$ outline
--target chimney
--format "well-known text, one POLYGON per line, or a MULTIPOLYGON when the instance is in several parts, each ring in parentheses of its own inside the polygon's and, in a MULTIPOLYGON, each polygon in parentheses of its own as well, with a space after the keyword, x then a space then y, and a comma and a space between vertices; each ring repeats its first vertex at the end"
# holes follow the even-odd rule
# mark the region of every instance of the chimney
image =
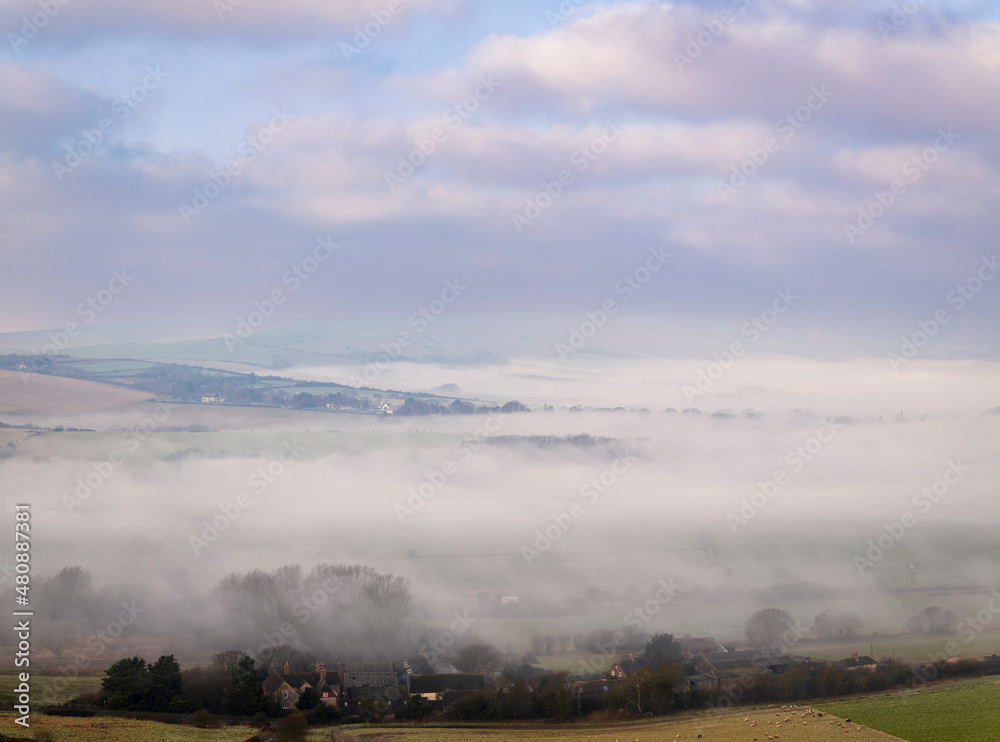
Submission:
POLYGON ((326 677, 325 663, 322 661, 317 661, 316 665, 316 669, 319 674, 321 683, 325 681, 326 677))
POLYGON ((290 674, 290 667, 287 661, 284 665, 283 672, 285 675, 290 674))

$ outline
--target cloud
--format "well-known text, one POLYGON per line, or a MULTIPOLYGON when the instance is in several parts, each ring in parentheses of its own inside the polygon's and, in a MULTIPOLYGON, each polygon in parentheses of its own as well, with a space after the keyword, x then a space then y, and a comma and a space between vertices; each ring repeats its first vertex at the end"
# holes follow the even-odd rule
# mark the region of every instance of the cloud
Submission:
POLYGON ((591 16, 573 19, 552 32, 526 37, 490 36, 470 52, 466 75, 450 72, 437 80, 437 87, 460 87, 468 78, 488 71, 511 83, 510 106, 523 110, 552 107, 571 115, 588 114, 613 104, 626 104, 640 111, 699 119, 753 115, 772 121, 793 109, 814 85, 826 85, 838 95, 835 123, 853 122, 855 136, 933 130, 938 125, 961 121, 968 131, 986 132, 997 126, 999 113, 981 93, 996 75, 1000 61, 996 51, 1000 24, 992 22, 953 23, 937 34, 915 33, 883 40, 872 17, 868 26, 811 24, 771 10, 742 10, 735 6, 713 11, 690 5, 643 2, 600 7, 591 16), (954 85, 957 78, 969 84, 954 85))
POLYGON ((84 35, 91 38, 139 31, 154 36, 175 35, 195 37, 217 36, 233 33, 255 38, 316 36, 327 32, 347 30, 374 20, 384 28, 394 25, 397 19, 429 12, 451 13, 462 7, 462 0, 213 0, 179 0, 169 3, 132 3, 125 0, 93 0, 84 4, 70 3, 66 0, 52 1, 53 10, 40 11, 48 18, 44 23, 33 22, 32 17, 40 12, 34 7, 23 8, 11 3, 0 9, 0 25, 25 35, 24 26, 38 26, 43 35, 84 35))

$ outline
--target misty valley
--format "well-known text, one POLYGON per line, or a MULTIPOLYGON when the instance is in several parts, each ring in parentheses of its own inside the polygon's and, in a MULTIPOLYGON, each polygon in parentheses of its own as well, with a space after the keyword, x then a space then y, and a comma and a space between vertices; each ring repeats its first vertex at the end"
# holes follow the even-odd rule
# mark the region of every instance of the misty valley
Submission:
MULTIPOLYGON (((90 358, 80 355, 7 355, 2 360, 0 459, 6 498, 32 503, 32 666, 36 699, 73 708, 245 717, 264 712, 286 720, 298 710, 315 725, 360 718, 371 723, 441 714, 453 721, 657 714, 925 686, 945 678, 975 678, 999 672, 1000 552, 994 529, 997 413, 975 402, 976 374, 957 387, 950 369, 936 368, 961 413, 888 414, 864 395, 828 388, 826 363, 808 363, 797 389, 778 394, 761 386, 746 389, 740 407, 682 405, 658 384, 691 374, 680 362, 630 362, 635 385, 618 387, 624 365, 606 360, 561 367, 559 379, 544 361, 478 364, 474 387, 465 393, 470 367, 422 360, 422 389, 393 390, 405 367, 394 364, 381 387, 359 382, 366 357, 353 358, 360 376, 308 366, 263 373, 219 362, 163 363, 147 351, 142 358, 90 358)), ((15 599, 14 563, 2 565, 5 601, 15 599)), ((902 392, 892 405, 920 410, 920 398, 902 392)), ((885 372, 855 365, 876 386, 885 372)), ((747 360, 743 374, 768 374, 747 360)))

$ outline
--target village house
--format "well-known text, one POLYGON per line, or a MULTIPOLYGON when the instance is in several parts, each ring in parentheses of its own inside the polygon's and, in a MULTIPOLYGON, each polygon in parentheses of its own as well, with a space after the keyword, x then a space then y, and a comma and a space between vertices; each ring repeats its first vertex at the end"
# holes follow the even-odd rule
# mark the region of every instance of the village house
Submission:
POLYGON ((340 710, 340 678, 337 672, 327 674, 324 662, 316 662, 316 671, 292 673, 288 664, 284 664, 283 673, 273 672, 262 682, 265 697, 277 699, 282 709, 296 709, 301 694, 308 688, 316 688, 321 702, 340 710))
POLYGON ((416 674, 407 676, 407 694, 411 696, 420 696, 429 702, 432 708, 443 710, 451 703, 460 698, 485 688, 485 676, 481 673, 443 673, 439 674, 416 674))
POLYGON ((650 663, 643 657, 636 658, 630 655, 628 659, 617 662, 608 670, 607 675, 610 679, 617 680, 622 680, 631 676, 642 669, 651 669, 650 663))
POLYGON ((835 662, 834 665, 848 671, 866 670, 872 672, 876 671, 878 664, 876 660, 869 656, 859 656, 859 652, 854 652, 852 657, 835 662))
POLYGON ((714 672, 718 675, 719 671, 728 670, 751 670, 744 675, 757 674, 762 669, 776 675, 782 674, 795 665, 797 661, 783 654, 761 650, 747 650, 732 652, 701 653, 697 661, 697 668, 700 673, 709 673, 714 672))
POLYGON ((711 637, 682 637, 674 640, 680 645, 682 656, 685 660, 695 658, 699 655, 705 653, 714 653, 720 651, 721 647, 715 639, 711 637))
POLYGON ((617 680, 601 679, 593 680, 577 681, 570 683, 570 695, 579 702, 586 702, 589 700, 598 701, 604 697, 619 684, 617 680))
POLYGON ((400 700, 403 694, 400 686, 406 683, 400 681, 400 675, 406 675, 398 671, 392 662, 372 662, 339 664, 339 671, 342 687, 342 708, 348 713, 355 713, 360 703, 367 701, 379 701, 392 705, 400 700))

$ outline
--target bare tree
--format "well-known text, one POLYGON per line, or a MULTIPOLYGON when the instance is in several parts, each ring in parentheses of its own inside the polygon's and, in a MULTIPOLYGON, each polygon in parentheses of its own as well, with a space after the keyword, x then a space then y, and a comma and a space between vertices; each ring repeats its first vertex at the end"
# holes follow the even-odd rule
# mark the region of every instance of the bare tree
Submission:
POLYGON ((954 633, 957 616, 951 611, 938 606, 932 606, 925 609, 918 614, 909 618, 905 626, 910 633, 929 634, 954 633))
POLYGON ((815 616, 811 629, 812 633, 819 637, 828 639, 839 638, 853 638, 864 625, 863 621, 855 614, 846 611, 836 615, 830 610, 825 610, 815 616))
POLYGON ((272 672, 281 672, 287 663, 291 672, 307 672, 315 667, 315 661, 313 657, 289 645, 282 645, 275 647, 270 647, 261 651, 256 658, 257 666, 268 674, 272 672))
POLYGON ((228 650, 213 655, 211 659, 214 668, 220 673, 226 677, 230 677, 233 671, 241 659, 247 656, 244 652, 237 650, 228 650))
POLYGON ((745 625, 745 633, 748 640, 754 647, 762 648, 776 645, 785 633, 793 624, 791 616, 784 610, 769 608, 757 612, 750 616, 745 625))
POLYGON ((478 643, 469 645, 458 651, 458 656, 456 662, 459 668, 467 672, 480 672, 495 668, 499 663, 499 652, 493 645, 485 643, 478 643))

